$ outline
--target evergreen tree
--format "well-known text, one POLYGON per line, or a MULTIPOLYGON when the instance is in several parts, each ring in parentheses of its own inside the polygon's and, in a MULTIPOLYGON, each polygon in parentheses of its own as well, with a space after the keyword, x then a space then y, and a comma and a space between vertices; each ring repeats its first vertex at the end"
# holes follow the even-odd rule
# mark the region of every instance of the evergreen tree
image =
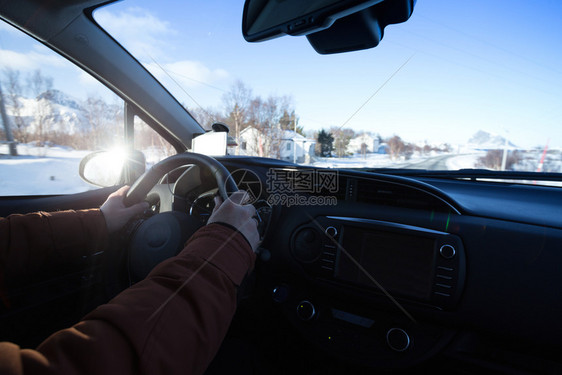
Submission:
POLYGON ((332 157, 331 153, 333 149, 333 146, 334 138, 331 133, 327 133, 323 128, 318 134, 317 141, 320 145, 320 156, 325 157, 332 157))

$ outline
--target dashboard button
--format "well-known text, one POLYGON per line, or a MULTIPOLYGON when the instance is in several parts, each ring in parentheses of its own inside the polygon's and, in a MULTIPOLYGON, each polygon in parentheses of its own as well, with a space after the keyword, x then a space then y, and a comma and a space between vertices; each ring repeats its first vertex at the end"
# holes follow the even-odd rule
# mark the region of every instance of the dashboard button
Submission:
POLYGON ((388 346, 393 350, 397 352, 402 352, 408 349, 410 345, 410 338, 406 331, 400 328, 392 328, 387 331, 386 338, 388 346))
POLYGON ((289 296, 289 289, 288 287, 284 285, 280 285, 273 288, 272 293, 272 299, 277 303, 281 303, 286 302, 289 296))
POLYGON ((338 232, 336 228, 332 226, 330 226, 325 229, 325 234, 330 237, 333 238, 335 238, 337 236, 338 232))
POLYGON ((297 306, 297 315, 301 320, 305 321, 309 321, 315 317, 316 313, 316 311, 314 305, 309 301, 305 300, 300 302, 297 306))
POLYGON ((451 259, 456 255, 456 251, 454 247, 451 245, 446 244, 446 245, 441 246, 441 247, 439 250, 440 255, 444 258, 447 259, 451 259))
POLYGON ((301 262, 307 263, 315 261, 321 255, 322 251, 322 243, 320 239, 320 234, 315 229, 309 228, 304 228, 299 231, 296 235, 294 239, 293 246, 293 253, 296 258, 301 262))

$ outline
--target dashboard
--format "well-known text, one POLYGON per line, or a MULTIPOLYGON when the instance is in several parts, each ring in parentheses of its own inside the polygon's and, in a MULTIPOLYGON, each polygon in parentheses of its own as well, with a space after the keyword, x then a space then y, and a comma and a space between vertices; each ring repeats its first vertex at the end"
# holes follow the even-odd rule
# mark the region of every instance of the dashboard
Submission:
POLYGON ((268 324, 278 324, 282 318, 308 344, 298 350, 318 350, 326 356, 366 369, 407 371, 425 366, 447 372, 461 364, 469 372, 494 369, 502 373, 559 372, 562 368, 558 354, 562 346, 558 339, 562 329, 562 273, 559 268, 562 261, 562 192, 555 188, 499 183, 392 176, 347 170, 334 171, 297 167, 273 161, 228 157, 220 160, 230 171, 248 169, 262 184, 260 199, 272 203, 269 227, 261 247, 261 260, 256 264, 254 294, 269 301, 269 310, 262 314, 273 317, 268 324), (318 175, 328 173, 338 180, 334 187, 323 185, 318 175), (273 174, 277 183, 279 174, 285 177, 284 185, 272 185, 273 174), (313 184, 298 180, 312 174, 313 184), (278 195, 288 184, 294 189, 283 190, 284 202, 278 195))
MULTIPOLYGON (((254 271, 247 277, 238 294, 238 308, 226 339, 246 351, 248 342, 269 373, 309 374, 313 373, 378 374, 383 372, 465 374, 483 373, 528 374, 562 374, 560 335, 562 331, 562 190, 550 187, 427 177, 406 177, 350 170, 329 170, 300 167, 280 161, 261 158, 226 157, 218 159, 230 172, 238 187, 250 191, 264 224, 263 237, 254 271)), ((32 290, 22 291, 20 309, 1 313, 3 338, 34 347, 53 331, 67 326, 101 303, 109 287, 102 277, 103 259, 85 259, 67 276, 54 278, 32 290), (59 311, 56 321, 48 311, 59 311), (29 327, 25 333, 17 327, 29 327)), ((217 181, 202 169, 186 168, 175 171, 157 184, 147 197, 156 212, 174 213, 152 218, 191 220, 194 228, 203 225, 212 210, 217 181)), ((28 200, 4 201, 4 213, 99 206, 111 191, 100 190, 93 193, 28 200)), ((175 239, 180 247, 185 241, 183 234, 175 239)), ((105 272, 118 273, 114 267, 105 272)))
MULTIPOLYGON (((239 291, 239 308, 228 337, 251 341, 276 369, 308 373, 321 369, 338 373, 381 371, 427 371, 449 373, 470 373, 493 370, 502 373, 562 373, 559 336, 562 332, 562 244, 562 193, 558 187, 439 178, 403 176, 352 170, 336 170, 302 167, 271 159, 232 156, 218 159, 227 169, 238 188, 246 190, 257 209, 262 240, 255 269, 239 291)), ((217 192, 216 179, 203 168, 192 166, 174 170, 162 179, 147 196, 155 211, 166 213, 149 218, 137 232, 137 238, 152 238, 151 243, 175 243, 169 254, 180 251, 188 233, 161 238, 163 221, 180 222, 179 228, 192 227, 192 232, 205 223, 213 209, 213 197, 217 192)), ((164 253, 143 248, 142 241, 131 247, 139 250, 140 280, 161 258, 144 263, 144 254, 164 253)))

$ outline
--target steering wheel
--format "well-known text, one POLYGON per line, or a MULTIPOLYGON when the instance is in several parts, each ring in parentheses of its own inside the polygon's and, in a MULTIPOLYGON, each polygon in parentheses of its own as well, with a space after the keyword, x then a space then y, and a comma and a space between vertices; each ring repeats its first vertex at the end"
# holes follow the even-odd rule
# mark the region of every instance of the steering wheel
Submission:
MULTIPOLYGON (((134 282, 144 279, 153 268, 162 261, 175 255, 181 251, 186 241, 202 224, 200 220, 191 216, 187 212, 170 211, 159 213, 141 222, 132 232, 129 243, 128 256, 129 281, 134 282)), ((124 200, 125 206, 130 206, 145 199, 149 193, 166 174, 181 166, 192 164, 208 169, 215 178, 219 194, 224 200, 228 199, 229 193, 238 191, 236 184, 225 167, 215 159, 205 155, 186 152, 169 157, 156 164, 136 180, 129 190, 124 200)))
POLYGON ((224 200, 228 199, 228 194, 239 190, 225 167, 215 159, 205 155, 187 152, 180 154, 174 155, 167 158, 154 165, 134 182, 124 199, 124 204, 128 207, 143 200, 151 190, 165 174, 181 166, 189 164, 194 164, 208 169, 215 176, 220 195, 224 200))

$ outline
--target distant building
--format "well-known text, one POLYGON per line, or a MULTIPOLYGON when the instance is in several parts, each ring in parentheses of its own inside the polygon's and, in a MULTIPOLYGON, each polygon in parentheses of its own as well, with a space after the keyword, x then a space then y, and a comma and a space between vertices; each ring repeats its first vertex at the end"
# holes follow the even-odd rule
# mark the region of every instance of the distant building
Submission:
POLYGON ((255 128, 250 126, 251 127, 247 127, 240 132, 240 136, 238 140, 238 154, 240 155, 255 156, 259 156, 261 157, 265 156, 265 152, 268 148, 269 140, 265 137, 255 128))
POLYGON ((287 130, 283 132, 280 148, 280 159, 298 163, 306 163, 310 162, 310 157, 314 155, 314 150, 316 142, 315 140, 306 138, 296 132, 287 130))
POLYGON ((380 147, 379 138, 368 133, 363 133, 350 140, 346 152, 353 155, 367 153, 381 153, 379 149, 380 147))
MULTIPOLYGON (((306 138, 299 134, 292 131, 286 130, 281 133, 281 137, 279 145, 279 158, 290 162, 303 163, 310 161, 310 157, 314 155, 314 148, 316 141, 311 139, 306 138)), ((263 135, 259 130, 253 127, 247 127, 241 131, 238 143, 239 149, 238 154, 241 155, 267 157, 276 156, 267 154, 273 140, 268 137, 263 135)), ((233 150, 229 153, 234 154, 233 150)))

